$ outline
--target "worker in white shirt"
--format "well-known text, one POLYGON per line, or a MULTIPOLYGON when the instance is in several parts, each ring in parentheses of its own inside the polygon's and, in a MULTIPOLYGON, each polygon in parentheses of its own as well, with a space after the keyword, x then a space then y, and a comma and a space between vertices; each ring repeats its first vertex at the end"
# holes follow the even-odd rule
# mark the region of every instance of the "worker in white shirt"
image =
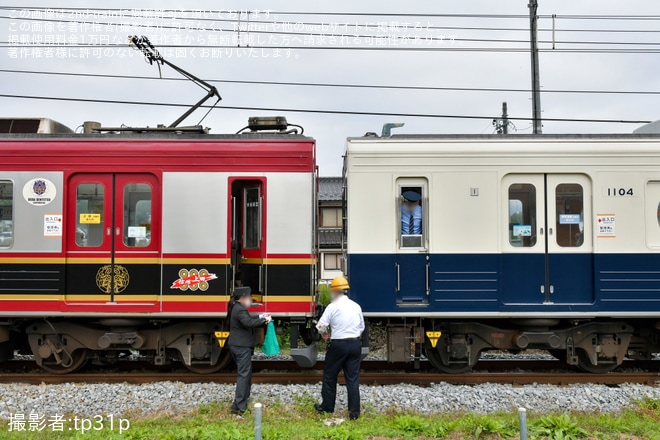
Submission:
POLYGON ((348 298, 349 283, 343 276, 333 279, 330 286, 332 301, 325 310, 316 327, 325 339, 330 341, 326 353, 322 387, 322 404, 315 404, 315 409, 320 413, 332 413, 335 409, 337 378, 339 372, 343 369, 347 388, 349 417, 352 421, 360 416, 360 402, 359 383, 361 356, 361 335, 365 328, 364 320, 360 306, 348 298))

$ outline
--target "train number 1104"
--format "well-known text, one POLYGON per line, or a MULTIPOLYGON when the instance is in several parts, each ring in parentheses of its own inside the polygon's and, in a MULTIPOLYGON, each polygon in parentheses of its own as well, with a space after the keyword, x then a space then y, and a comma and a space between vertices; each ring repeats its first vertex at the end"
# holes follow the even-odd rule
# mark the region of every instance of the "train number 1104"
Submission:
POLYGON ((605 193, 606 196, 634 196, 633 188, 625 188, 607 187, 605 193))

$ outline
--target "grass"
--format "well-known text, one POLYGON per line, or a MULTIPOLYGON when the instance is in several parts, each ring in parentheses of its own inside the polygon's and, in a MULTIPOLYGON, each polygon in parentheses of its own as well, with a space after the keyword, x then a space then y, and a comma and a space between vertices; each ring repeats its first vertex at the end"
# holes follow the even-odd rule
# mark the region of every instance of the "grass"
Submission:
MULTIPOLYGON (((511 413, 481 414, 440 414, 424 415, 411 412, 378 413, 366 402, 363 416, 356 422, 347 421, 336 426, 327 426, 323 423, 326 418, 319 415, 312 409, 313 399, 307 395, 296 399, 293 405, 270 404, 264 407, 263 424, 263 440, 373 440, 396 439, 404 440, 446 438, 450 440, 505 439, 518 437, 518 419, 514 408, 511 413)), ((49 429, 39 432, 8 432, 8 425, 0 430, 0 439, 67 439, 72 438, 91 439, 166 440, 246 440, 254 438, 254 416, 249 414, 243 419, 234 418, 229 414, 226 402, 201 405, 193 412, 145 419, 131 418, 131 427, 120 435, 116 426, 112 432, 107 425, 102 431, 91 430, 83 434, 66 428, 64 432, 53 432, 49 429)), ((594 413, 548 414, 536 414, 528 411, 528 419, 530 438, 536 440, 577 440, 581 439, 624 440, 660 440, 660 399, 646 399, 639 402, 632 408, 615 415, 594 413)), ((334 417, 346 417, 346 413, 338 413, 334 417)))

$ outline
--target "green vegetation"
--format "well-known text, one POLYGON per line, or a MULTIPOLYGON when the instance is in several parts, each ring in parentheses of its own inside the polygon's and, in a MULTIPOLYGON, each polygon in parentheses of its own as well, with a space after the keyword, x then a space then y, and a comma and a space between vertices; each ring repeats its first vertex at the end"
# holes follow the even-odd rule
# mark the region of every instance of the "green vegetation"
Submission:
POLYGON ((576 440, 587 436, 588 434, 586 430, 580 427, 576 421, 567 414, 564 414, 560 416, 551 415, 545 416, 538 420, 532 427, 532 431, 535 435, 553 440, 576 440))
MULTIPOLYGON (((484 415, 478 414, 436 414, 428 415, 400 412, 378 413, 366 402, 363 417, 355 422, 348 421, 328 427, 324 422, 328 419, 315 413, 312 407, 314 400, 311 396, 303 396, 296 399, 293 405, 269 404, 264 409, 263 440, 374 440, 397 439, 404 440, 446 438, 451 440, 502 439, 517 438, 518 421, 516 412, 484 415)), ((214 403, 201 406, 191 414, 170 415, 146 419, 130 416, 131 425, 129 430, 119 435, 116 425, 113 433, 107 425, 103 431, 89 431, 83 434, 73 431, 55 432, 47 428, 40 432, 9 432, 7 424, 0 432, 0 439, 67 439, 72 438, 91 439, 176 440, 247 440, 253 438, 254 418, 250 413, 241 419, 231 416, 226 403, 214 403)), ((615 415, 591 413, 547 414, 528 413, 529 430, 530 438, 536 440, 573 440, 586 439, 617 440, 660 440, 660 399, 645 399, 632 408, 615 415)), ((337 413, 335 417, 346 417, 346 413, 337 413)))
POLYGON ((329 292, 329 288, 327 284, 320 284, 318 289, 319 295, 319 303, 325 307, 326 307, 330 304, 331 300, 330 294, 329 292))

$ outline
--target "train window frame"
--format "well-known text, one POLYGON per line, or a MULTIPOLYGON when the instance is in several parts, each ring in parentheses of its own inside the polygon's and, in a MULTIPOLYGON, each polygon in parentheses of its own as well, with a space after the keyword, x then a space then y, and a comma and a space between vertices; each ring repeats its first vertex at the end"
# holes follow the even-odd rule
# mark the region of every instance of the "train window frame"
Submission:
POLYGON ((126 182, 123 186, 122 190, 123 196, 123 208, 122 212, 123 218, 123 230, 122 239, 123 245, 129 248, 145 248, 150 246, 152 242, 153 209, 154 189, 150 183, 142 181, 136 181, 134 182, 126 182), (148 218, 142 222, 138 218, 138 206, 143 202, 148 202, 149 206, 147 213, 148 218), (146 193, 150 194, 148 199, 144 198, 136 200, 134 204, 130 203, 129 197, 131 193, 146 193), (136 186, 133 191, 130 190, 132 186, 136 186), (130 217, 133 212, 133 218, 130 217))
POLYGON ((0 179, 0 249, 9 249, 13 247, 15 234, 14 233, 14 224, 15 198, 14 194, 15 184, 13 180, 9 179, 0 179), (9 190, 5 195, 5 191, 1 188, 8 184, 9 186, 9 190), (9 207, 5 206, 4 202, 9 199, 9 207), (9 220, 5 219, 5 214, 8 212, 9 220), (9 235, 7 240, 5 234, 9 235), (9 197, 5 199, 7 194, 9 197))
POLYGON ((525 182, 513 182, 507 187, 508 221, 508 241, 509 245, 515 248, 533 248, 538 244, 538 239, 536 231, 537 218, 537 188, 533 183, 525 182), (520 188, 519 191, 529 191, 529 188, 533 189, 533 193, 530 192, 531 197, 529 197, 530 205, 526 208, 522 199, 516 198, 512 198, 512 188, 515 192, 516 186, 524 186, 528 188, 520 188), (513 215, 519 211, 512 212, 512 202, 518 202, 520 205, 520 223, 512 222, 513 215), (525 222, 524 213, 527 208, 530 217, 528 222, 525 222), (518 226, 517 235, 515 226, 518 226))
POLYGON ((581 248, 584 244, 584 195, 585 191, 583 185, 578 183, 564 182, 556 185, 554 190, 555 212, 555 243, 562 248, 581 248), (580 210, 579 214, 565 211, 573 211, 573 205, 568 205, 565 199, 560 200, 560 195, 569 194, 565 192, 560 191, 560 188, 568 188, 576 186, 580 188, 579 198, 580 210), (576 227, 577 231, 572 230, 576 227), (564 231, 568 232, 567 236, 564 231))
MULTIPOLYGON (((82 248, 99 248, 103 246, 105 241, 105 222, 106 218, 105 206, 107 193, 107 189, 103 183, 96 181, 84 181, 77 184, 75 189, 76 193, 76 197, 75 242, 77 247, 82 248), (90 212, 89 204, 85 212, 81 212, 80 207, 80 202, 84 200, 88 202, 89 200, 80 198, 80 188, 84 185, 94 185, 102 189, 100 204, 101 207, 100 212, 90 212), (89 232, 89 227, 98 227, 101 233, 96 236, 100 238, 100 242, 91 245, 87 242, 82 240, 88 240, 89 232), (99 214, 99 221, 97 224, 94 218, 90 216, 90 223, 81 223, 81 214, 99 214)), ((99 206, 98 199, 94 206, 99 206)), ((95 195, 98 196, 98 194, 95 190, 95 195)))
POLYGON ((396 207, 396 233, 398 248, 401 251, 423 251, 427 249, 429 226, 429 199, 427 194, 428 182, 426 178, 416 178, 402 177, 397 180, 395 205, 396 207), (409 191, 414 191, 420 195, 419 205, 421 209, 421 234, 403 234, 403 212, 405 201, 403 194, 409 191))

